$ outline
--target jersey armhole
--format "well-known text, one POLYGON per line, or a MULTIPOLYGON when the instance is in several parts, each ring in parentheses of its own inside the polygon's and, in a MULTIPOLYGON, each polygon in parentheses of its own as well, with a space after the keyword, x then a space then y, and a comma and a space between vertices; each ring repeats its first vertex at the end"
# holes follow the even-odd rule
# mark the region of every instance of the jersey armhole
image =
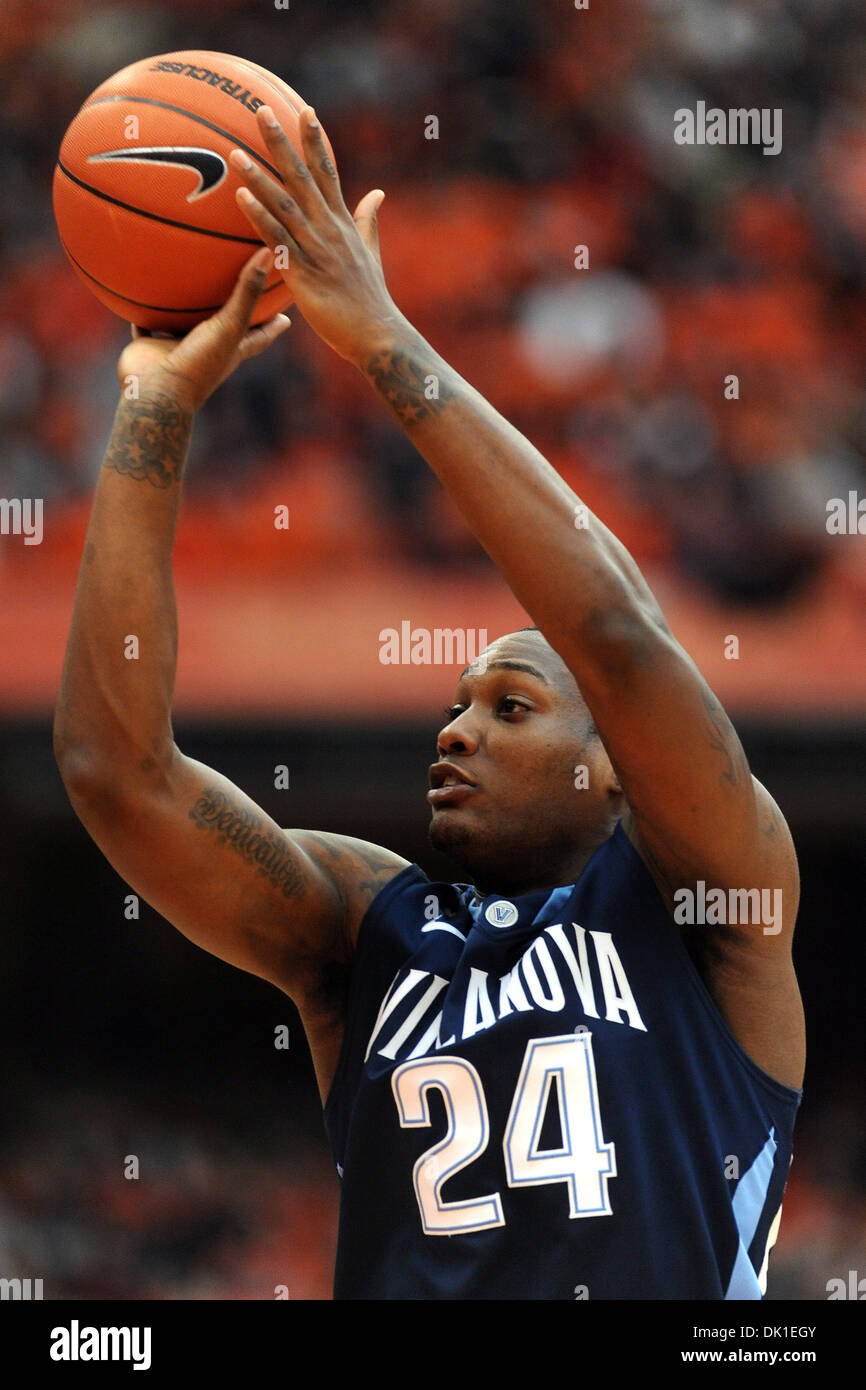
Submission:
POLYGON ((403 890, 408 882, 414 879, 426 883, 430 881, 422 869, 413 863, 408 865, 385 884, 368 906, 359 926, 352 963, 343 1038, 333 1078, 323 1108, 326 1127, 335 1108, 337 1096, 343 1085, 357 1023, 358 1007, 358 991, 361 966, 374 941, 376 920, 388 906, 392 898, 403 890))
POLYGON ((710 1018, 724 1043, 752 1078, 775 1098, 796 1108, 802 1099, 803 1091, 788 1086, 770 1075, 753 1060, 738 1041, 718 1008, 691 957, 675 924, 670 918, 666 905, 647 867, 619 822, 612 838, 617 848, 643 875, 661 909, 672 940, 675 958, 681 963, 683 975, 710 1018))

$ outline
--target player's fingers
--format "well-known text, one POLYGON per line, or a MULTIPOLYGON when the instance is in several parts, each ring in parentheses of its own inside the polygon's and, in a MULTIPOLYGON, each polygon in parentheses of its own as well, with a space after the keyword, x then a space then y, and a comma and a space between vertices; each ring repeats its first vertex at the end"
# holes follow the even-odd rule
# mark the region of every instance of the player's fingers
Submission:
POLYGON ((221 319, 230 323, 239 336, 245 332, 257 302, 265 286, 268 274, 273 265, 273 254, 267 247, 262 247, 250 257, 240 272, 231 295, 220 312, 221 319))
POLYGON ((366 194, 357 205, 354 215, 354 220, 363 241, 380 266, 382 265, 378 234, 378 213, 386 194, 379 188, 366 194))
POLYGON ((286 314, 279 314, 272 319, 248 331, 240 343, 238 351, 241 358, 245 359, 257 355, 264 350, 290 326, 291 321, 286 314))
POLYGON ((295 199, 305 215, 315 221, 326 208, 325 200, 307 165, 281 127, 272 109, 264 104, 256 113, 259 126, 274 164, 285 184, 288 191, 295 199))
POLYGON ((323 198, 333 212, 343 217, 348 217, 348 212, 343 197, 337 170, 325 144, 323 130, 316 117, 314 109, 308 105, 302 114, 300 128, 306 163, 323 198))
POLYGON ((241 149, 235 149, 230 152, 230 162, 242 177, 247 188, 270 213, 274 220, 283 224, 301 241, 312 234, 299 204, 281 183, 271 177, 241 149))
POLYGON ((183 335, 141 327, 131 324, 131 336, 133 340, 157 338, 166 339, 178 339, 183 335))
POLYGON ((290 255, 297 255, 305 264, 309 262, 300 242, 293 232, 247 188, 239 188, 236 195, 236 201, 247 218, 269 248, 274 252, 280 247, 287 247, 290 255))

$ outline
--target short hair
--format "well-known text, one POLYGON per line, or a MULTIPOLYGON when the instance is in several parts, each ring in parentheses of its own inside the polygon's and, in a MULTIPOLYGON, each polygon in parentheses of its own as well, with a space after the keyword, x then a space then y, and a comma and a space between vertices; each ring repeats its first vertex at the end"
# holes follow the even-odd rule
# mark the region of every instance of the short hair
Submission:
MULTIPOLYGON (((578 692, 585 715, 587 723, 586 732, 586 738, 594 740, 599 740, 599 735, 595 722, 582 694, 578 684, 578 692)), ((538 632, 544 639, 547 643, 547 639, 541 629, 536 626, 526 626, 516 630, 520 632, 538 632)))

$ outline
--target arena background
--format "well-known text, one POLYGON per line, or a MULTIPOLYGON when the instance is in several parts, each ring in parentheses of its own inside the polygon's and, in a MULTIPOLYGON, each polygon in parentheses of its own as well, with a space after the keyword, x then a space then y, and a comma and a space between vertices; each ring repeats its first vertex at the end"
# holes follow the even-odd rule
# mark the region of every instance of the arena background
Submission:
MULTIPOLYGON (((729 708, 753 765, 789 817, 800 855, 804 895, 795 951, 808 1016, 809 1068, 769 1298, 826 1299, 828 1280, 866 1272, 866 1135, 863 1124, 863 780, 866 757, 865 538, 827 534, 827 500, 864 490, 866 283, 866 24, 856 0, 592 0, 584 12, 565 0, 356 0, 346 3, 97 4, 92 0, 4 0, 0 7, 0 496, 44 498, 44 541, 0 536, 0 854, 3 1107, 0 1141, 0 1276, 43 1278, 45 1298, 249 1299, 329 1297, 338 1195, 306 1049, 294 1009, 277 991, 206 956, 143 905, 138 921, 124 917, 126 889, 72 815, 51 755, 50 724, 88 506, 116 399, 115 359, 128 334, 72 275, 57 242, 49 201, 53 163, 64 129, 91 89, 139 57, 192 47, 236 53, 272 68, 314 102, 335 148, 349 204, 377 185, 388 193, 380 218, 385 269, 395 300, 439 350, 552 460, 643 565, 676 633, 729 708), (782 108, 784 148, 677 146, 673 112, 702 98, 710 105, 782 108), (575 245, 589 246, 590 270, 574 269, 575 245), (740 400, 723 396, 728 373, 740 377, 740 400), (289 1025, 289 1050, 274 1048, 274 1028, 289 1025), (138 1156, 140 1179, 124 1178, 126 1156, 138 1156)), ((198 420, 176 565, 181 637, 175 725, 181 747, 230 775, 283 824, 333 829, 384 843, 436 874, 448 870, 426 846, 425 772, 457 668, 382 665, 378 632, 401 624, 505 632, 525 619, 426 469, 359 376, 331 356, 297 315, 288 336, 221 388, 198 420), (290 506, 290 530, 274 531, 273 506, 290 506), (274 790, 274 767, 289 767, 289 790, 274 790)))

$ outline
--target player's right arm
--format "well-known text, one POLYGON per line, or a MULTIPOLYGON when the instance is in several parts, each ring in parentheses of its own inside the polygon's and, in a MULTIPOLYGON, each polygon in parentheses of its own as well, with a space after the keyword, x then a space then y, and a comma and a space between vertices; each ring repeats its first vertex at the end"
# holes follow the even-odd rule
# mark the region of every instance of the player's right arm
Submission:
POLYGON ((137 397, 121 399, 95 495, 80 574, 55 720, 55 753, 75 813, 128 885, 193 941, 224 960, 273 982, 295 1000, 309 1033, 322 1089, 326 1089, 342 1007, 342 990, 357 928, 372 897, 406 862, 386 850, 344 837, 285 831, 227 779, 183 754, 173 740, 171 709, 177 658, 177 626, 171 560, 183 471, 195 410, 242 358, 263 349, 285 325, 278 322, 248 333, 247 324, 265 279, 250 262, 226 308, 179 343, 140 337, 125 350, 117 371, 137 397))

